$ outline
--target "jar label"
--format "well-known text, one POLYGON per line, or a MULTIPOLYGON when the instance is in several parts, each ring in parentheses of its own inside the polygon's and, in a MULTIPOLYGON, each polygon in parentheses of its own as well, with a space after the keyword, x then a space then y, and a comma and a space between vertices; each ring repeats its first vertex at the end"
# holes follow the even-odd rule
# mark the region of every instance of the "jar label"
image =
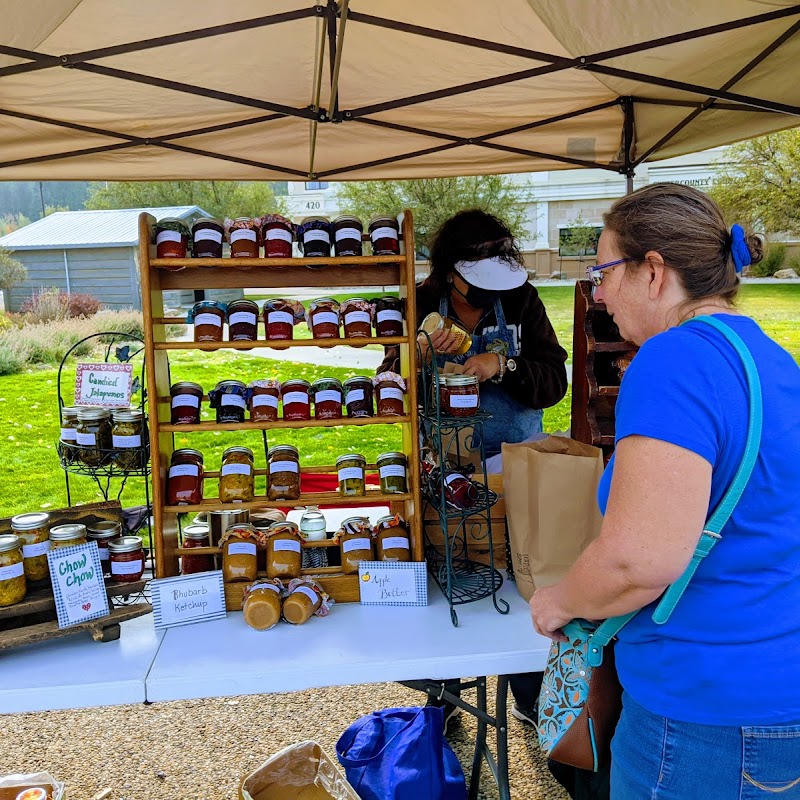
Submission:
POLYGON ((342 393, 338 390, 324 390, 315 392, 315 403, 318 404, 324 402, 329 402, 342 403, 342 393))
POLYGON ((257 241, 256 231, 251 229, 236 229, 230 231, 230 242, 233 243, 240 240, 248 240, 253 242, 257 241))
POLYGON ((371 542, 369 538, 355 538, 342 542, 342 550, 345 554, 355 550, 371 550, 371 542))
POLYGON ((357 228, 341 228, 336 231, 335 236, 335 241, 338 242, 347 239, 354 239, 360 241, 362 234, 357 228))
POLYGON ((377 313, 377 321, 378 323, 386 321, 397 321, 402 322, 403 319, 402 312, 397 310, 382 310, 377 313))
POLYGON ((403 390, 393 387, 385 387, 381 386, 379 389, 379 399, 399 400, 403 401, 403 390))
POLYGON ((76 432, 76 438, 77 444, 85 446, 96 446, 96 437, 94 433, 84 433, 76 432))
POLYGON ((291 593, 290 596, 298 593, 302 594, 306 596, 315 604, 320 600, 319 596, 311 587, 301 585, 296 587, 291 593))
POLYGON ((186 407, 191 407, 198 408, 200 405, 200 398, 194 395, 188 394, 181 394, 173 397, 171 403, 171 408, 186 407))
POLYGON ((24 544, 22 547, 23 558, 32 558, 43 555, 49 551, 51 546, 50 540, 33 544, 24 544))
POLYGON ((232 474, 251 475, 252 473, 252 467, 248 464, 242 464, 235 463, 231 464, 224 464, 221 468, 221 476, 232 474))
POLYGON ((294 322, 294 318, 291 313, 283 311, 270 311, 267 318, 268 324, 288 324, 293 326, 294 322))
POLYGON ((288 392, 283 397, 284 406, 288 404, 298 404, 309 405, 309 396, 304 392, 288 392))
POLYGON ((276 552, 294 552, 298 553, 301 552, 301 544, 299 541, 287 539, 277 539, 273 541, 273 550, 276 552))
POLYGON ((161 230, 156 237, 156 244, 158 245, 165 242, 174 242, 179 243, 182 241, 182 237, 179 232, 171 230, 161 230))
POLYGON ((169 472, 169 477, 171 478, 188 476, 197 477, 199 474, 199 467, 195 464, 184 464, 182 465, 175 465, 170 467, 169 472))
POLYGON ((255 556, 257 551, 256 543, 246 542, 232 542, 227 545, 227 555, 250 555, 255 556))
POLYGON ((98 547, 100 561, 108 561, 110 556, 109 551, 107 547, 98 547))
POLYGON ((122 436, 118 435, 113 435, 112 438, 114 448, 138 448, 142 446, 141 441, 141 435, 122 436))
POLYGON ((212 326, 221 327, 223 323, 221 317, 212 313, 200 313, 195 318, 194 322, 195 326, 211 325, 212 326))
POLYGON ((274 228, 266 231, 265 236, 266 240, 282 240, 288 242, 292 242, 293 237, 291 232, 282 228, 274 228))
POLYGON ((280 593, 281 589, 277 585, 270 583, 265 583, 257 585, 253 590, 268 589, 276 593, 280 593))
POLYGON ((374 242, 379 239, 386 238, 398 239, 399 237, 398 231, 391 227, 379 227, 370 232, 371 240, 374 242))
POLYGON ((360 467, 346 467, 338 470, 338 479, 340 482, 351 479, 364 480, 364 469, 360 467))
POLYGON ((329 244, 330 242, 330 235, 328 231, 322 230, 306 230, 303 235, 303 239, 304 243, 314 241, 323 241, 329 244))
POLYGON ((363 389, 356 389, 348 392, 346 396, 346 405, 350 405, 351 403, 356 402, 363 401, 365 398, 365 394, 363 389))
POLYGON ((476 394, 462 395, 454 394, 451 390, 449 398, 449 403, 451 408, 477 408, 478 404, 478 395, 476 394))
POLYGON ((267 394, 253 395, 251 402, 252 407, 269 406, 274 408, 278 408, 278 397, 267 394))
POLYGON ((193 236, 195 242, 206 240, 215 241, 213 242, 222 243, 222 232, 208 228, 205 228, 194 231, 193 236))
POLYGON ((322 311, 316 312, 312 315, 312 326, 315 326, 319 324, 332 324, 338 327, 339 323, 339 317, 337 313, 328 311, 322 311))
POLYGON ((406 477, 406 468, 404 465, 394 464, 379 467, 380 478, 394 477, 406 477))
POLYGON ((277 461, 270 463, 269 468, 270 474, 284 472, 299 472, 299 465, 293 461, 277 461))
POLYGON ((24 574, 24 567, 22 562, 9 565, 4 567, 0 567, 0 581, 4 581, 19 577, 24 574))
POLYGON ((76 432, 74 428, 61 428, 61 432, 60 437, 62 441, 76 441, 76 432))
POLYGON ((111 571, 112 575, 126 575, 137 574, 143 570, 143 561, 137 558, 136 560, 119 562, 112 560, 111 563, 111 571))
POLYGON ((243 409, 245 406, 245 400, 243 396, 232 394, 223 394, 221 398, 221 406, 235 406, 243 409))
POLYGON ((386 537, 382 539, 382 546, 384 550, 391 549, 404 549, 409 550, 410 548, 408 537, 396 536, 394 537, 386 537))
POLYGON ((229 325, 240 324, 244 324, 257 325, 257 315, 251 312, 235 312, 229 316, 229 325))
POLYGON ((455 481, 462 480, 468 480, 464 476, 459 473, 454 473, 449 475, 445 479, 445 484, 449 486, 455 481))
POLYGON ((369 312, 363 311, 353 311, 345 314, 344 321, 345 325, 362 323, 371 324, 371 318, 369 312))

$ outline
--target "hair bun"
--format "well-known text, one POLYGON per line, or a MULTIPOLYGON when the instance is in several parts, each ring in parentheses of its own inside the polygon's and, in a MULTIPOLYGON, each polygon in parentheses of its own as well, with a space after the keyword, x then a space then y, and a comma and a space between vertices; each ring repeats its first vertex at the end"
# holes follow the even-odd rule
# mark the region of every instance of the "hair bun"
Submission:
POLYGON ((751 256, 751 265, 754 265, 762 261, 764 253, 764 244, 762 238, 758 235, 751 233, 746 233, 745 237, 745 241, 751 256))

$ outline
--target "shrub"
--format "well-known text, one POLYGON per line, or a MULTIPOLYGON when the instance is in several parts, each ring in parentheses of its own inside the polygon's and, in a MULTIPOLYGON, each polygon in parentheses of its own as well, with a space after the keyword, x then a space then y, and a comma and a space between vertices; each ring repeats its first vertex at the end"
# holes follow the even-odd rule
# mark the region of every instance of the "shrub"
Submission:
POLYGON ((795 270, 800 276, 800 253, 795 255, 791 256, 785 266, 795 270))
POLYGON ((68 318, 81 318, 93 316, 99 311, 101 304, 98 299, 89 294, 83 293, 67 293, 54 288, 45 288, 36 292, 22 304, 20 311, 26 316, 28 322, 39 323, 68 318))
POLYGON ((91 317, 98 313, 101 307, 101 302, 92 295, 84 293, 72 293, 67 296, 67 303, 68 315, 70 318, 87 317, 91 317))
POLYGON ((779 242, 769 244, 765 258, 758 264, 751 267, 748 274, 753 277, 771 277, 776 272, 781 269, 786 257, 786 245, 779 242))
POLYGON ((13 257, 11 251, 0 247, 0 290, 6 291, 23 282, 26 280, 28 273, 23 263, 13 257))

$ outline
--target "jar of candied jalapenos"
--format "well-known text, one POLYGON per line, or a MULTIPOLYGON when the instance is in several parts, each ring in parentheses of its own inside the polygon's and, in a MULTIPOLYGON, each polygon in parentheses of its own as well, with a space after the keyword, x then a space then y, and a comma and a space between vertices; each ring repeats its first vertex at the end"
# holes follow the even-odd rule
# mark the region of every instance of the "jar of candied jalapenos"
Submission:
POLYGON ((279 215, 273 214, 262 217, 262 236, 266 258, 292 258, 292 244, 294 237, 294 225, 287 219, 279 215))
POLYGON ((374 413, 373 408, 373 385, 371 379, 364 376, 356 376, 345 381, 343 385, 345 397, 345 402, 348 416, 353 418, 366 417, 372 417, 374 413))
POLYGON ((369 224, 369 233, 372 246, 373 255, 398 255, 400 251, 399 242, 399 233, 400 227, 396 218, 391 216, 379 216, 372 219, 369 224))
POLYGON ((196 383, 187 381, 182 381, 172 385, 170 391, 171 424, 200 424, 200 411, 203 394, 203 387, 196 383))
POLYGON ((215 389, 209 393, 210 407, 216 409, 216 423, 240 423, 244 422, 248 391, 247 387, 243 382, 234 380, 226 380, 218 383, 215 389))
POLYGON ((78 413, 81 407, 63 407, 61 410, 60 449, 63 462, 68 464, 75 463, 78 459, 78 450, 76 437, 78 424, 78 413))
POLYGON ((22 541, 16 534, 0 535, 0 607, 5 607, 13 605, 22 601, 26 594, 26 581, 23 562, 22 541))
POLYGON ((363 455, 353 453, 340 456, 336 462, 340 496, 364 496, 366 492, 365 476, 366 460, 363 455))
POLYGON ((292 379, 284 382, 281 386, 281 395, 283 406, 283 419, 288 420, 306 420, 310 419, 310 392, 311 386, 309 382, 302 379, 292 379))
POLYGON ((226 316, 226 304, 218 301, 202 301, 195 304, 187 315, 187 322, 194 325, 194 343, 211 342, 223 342, 224 324, 226 316))
POLYGON ((201 503, 203 498, 203 457, 201 452, 193 449, 184 448, 173 452, 167 479, 167 503, 172 506, 181 505, 197 505, 201 503))
POLYGON ((76 431, 76 443, 78 447, 78 461, 88 467, 97 467, 104 463, 106 459, 110 458, 112 447, 112 432, 109 409, 86 407, 78 410, 78 425, 76 431))
POLYGON ((353 256, 362 256, 362 244, 363 224, 357 216, 344 215, 335 219, 332 224, 334 235, 334 251, 336 257, 353 256))
POLYGON ((361 561, 373 560, 372 529, 368 518, 356 516, 345 519, 335 538, 340 548, 342 571, 345 575, 358 574, 358 566, 361 561))
POLYGON ((249 385, 249 409, 251 422, 259 422, 274 421, 278 419, 278 410, 281 384, 276 380, 266 379, 252 381, 249 385))
POLYGON ((192 224, 193 254, 194 258, 221 258, 224 229, 221 221, 213 218, 199 218, 192 224))
POLYGON ((297 448, 291 445, 278 445, 271 448, 268 452, 268 500, 297 500, 300 496, 300 479, 299 456, 297 448))
POLYGON ((34 582, 46 580, 49 576, 49 568, 47 558, 47 554, 50 549, 49 532, 50 514, 43 512, 33 512, 13 516, 11 520, 11 527, 13 534, 19 537, 22 543, 22 551, 25 575, 28 582, 34 582))
POLYGON ((259 243, 258 234, 259 220, 244 217, 233 220, 225 220, 225 227, 230 245, 230 254, 232 258, 259 258, 259 243))
MULTIPOLYGON (((156 247, 156 257, 160 259, 167 258, 174 258, 185 259, 187 255, 188 244, 190 237, 190 232, 188 227, 183 221, 176 218, 164 218, 156 222, 153 229, 156 247)), ((176 267, 181 270, 184 267, 176 267)))
POLYGON ((390 515, 379 518, 374 529, 374 534, 377 560, 392 562, 408 562, 410 558, 410 541, 405 521, 398 515, 390 515))
POLYGON ((382 372, 373 378, 375 397, 378 416, 402 416, 404 412, 404 395, 406 387, 404 379, 398 374, 391 372, 382 372))
POLYGON ((391 296, 384 296, 373 301, 374 313, 375 333, 377 337, 403 336, 403 313, 404 303, 402 299, 391 296))
POLYGON ((233 503, 252 502, 254 495, 254 463, 253 452, 248 447, 234 446, 226 449, 223 453, 219 485, 219 498, 221 503, 233 503))
POLYGON ((346 300, 341 304, 339 312, 343 327, 345 339, 366 338, 372 337, 372 314, 373 306, 366 299, 356 297, 346 300))
POLYGON ((342 417, 342 394, 343 390, 341 382, 335 378, 325 377, 317 380, 310 386, 310 392, 314 402, 314 415, 316 419, 333 419, 342 417))
POLYGON ((407 482, 407 458, 402 452, 389 452, 379 455, 376 462, 379 472, 381 491, 386 494, 403 494, 408 491, 407 482))
POLYGON ((112 414, 112 445, 114 449, 113 458, 115 464, 123 471, 134 471, 145 467, 147 460, 146 448, 148 443, 144 415, 141 409, 131 408, 129 409, 113 409, 112 414))
POLYGON ((339 305, 333 298, 320 298, 311 302, 306 313, 308 326, 314 339, 340 339, 339 324, 339 305))
POLYGON ((144 572, 145 560, 142 538, 137 536, 123 536, 108 543, 111 577, 114 583, 132 583, 140 580, 144 572))

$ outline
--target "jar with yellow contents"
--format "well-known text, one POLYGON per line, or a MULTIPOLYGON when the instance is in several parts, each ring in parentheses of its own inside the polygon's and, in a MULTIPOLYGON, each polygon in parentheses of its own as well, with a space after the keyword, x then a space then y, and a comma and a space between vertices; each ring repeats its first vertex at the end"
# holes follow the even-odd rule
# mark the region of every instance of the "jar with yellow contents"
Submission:
POLYGON ((0 607, 10 606, 20 602, 25 598, 27 587, 23 563, 22 540, 17 536, 12 534, 0 535, 0 607))
POLYGON ((85 525, 77 523, 71 523, 53 527, 50 530, 50 535, 51 549, 53 550, 87 543, 87 531, 85 525))
POLYGON ((47 555, 50 548, 49 531, 50 514, 43 512, 33 512, 14 516, 11 520, 11 527, 14 534, 19 537, 22 543, 22 548, 24 569, 27 581, 33 582, 46 580, 49 576, 49 569, 47 555))
POLYGON ((254 495, 254 457, 251 449, 241 446, 234 446, 226 449, 223 454, 220 473, 219 492, 219 498, 221 503, 237 503, 252 502, 254 495))

